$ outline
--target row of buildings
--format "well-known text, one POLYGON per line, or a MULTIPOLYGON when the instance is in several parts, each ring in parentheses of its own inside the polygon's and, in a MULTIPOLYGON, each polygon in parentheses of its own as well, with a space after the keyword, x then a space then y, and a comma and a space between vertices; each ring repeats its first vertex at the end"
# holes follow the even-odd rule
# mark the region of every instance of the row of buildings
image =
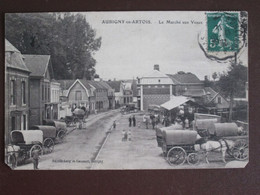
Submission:
POLYGON ((6 139, 12 130, 17 129, 27 129, 33 125, 42 124, 43 119, 52 119, 56 120, 71 114, 71 108, 76 106, 85 107, 91 113, 98 111, 105 111, 109 109, 114 109, 127 104, 133 104, 141 110, 148 110, 149 106, 154 105, 161 105, 176 97, 182 96, 192 98, 196 103, 205 107, 210 111, 223 113, 228 111, 229 106, 229 102, 219 93, 209 87, 205 87, 203 82, 195 75, 189 72, 187 73, 181 71, 175 74, 165 74, 160 71, 159 65, 155 65, 152 71, 146 75, 136 79, 116 81, 102 81, 101 79, 91 80, 78 79, 74 80, 54 80, 55 76, 52 67, 51 59, 50 55, 24 55, 18 50, 7 40, 5 40, 5 109, 6 139))
POLYGON ((33 55, 23 54, 18 50, 7 40, 5 40, 5 115, 6 139, 9 139, 9 133, 13 130, 24 130, 29 128, 30 126, 43 124, 42 123, 44 119, 59 119, 65 115, 70 115, 72 106, 85 106, 90 113, 98 111, 103 111, 120 107, 121 105, 131 103, 137 100, 137 89, 136 80, 114 81, 91 80, 75 79, 77 80, 55 80, 54 73, 52 68, 51 57, 50 55, 33 55), (61 112, 66 109, 69 112, 61 112))
POLYGON ((153 70, 149 73, 138 79, 138 105, 141 110, 147 110, 150 105, 161 105, 176 97, 182 96, 186 97, 191 98, 199 105, 204 107, 211 112, 215 113, 220 112, 222 113, 227 111, 229 107, 229 102, 218 92, 209 87, 205 87, 204 82, 200 80, 197 76, 190 72, 186 73, 182 71, 178 72, 175 74, 165 74, 160 71, 159 65, 154 65, 153 70))

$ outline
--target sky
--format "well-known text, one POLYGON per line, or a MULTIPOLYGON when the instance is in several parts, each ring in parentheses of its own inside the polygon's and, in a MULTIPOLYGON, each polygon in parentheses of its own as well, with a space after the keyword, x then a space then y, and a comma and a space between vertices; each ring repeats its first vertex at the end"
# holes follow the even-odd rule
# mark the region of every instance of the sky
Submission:
MULTIPOLYGON (((130 79, 143 76, 149 73, 153 68, 154 64, 159 64, 161 72, 168 74, 174 74, 180 71, 195 73, 200 79, 204 79, 205 74, 210 77, 213 72, 221 72, 226 71, 229 65, 228 63, 218 63, 208 59, 200 48, 198 42, 198 34, 206 32, 206 16, 204 12, 86 12, 81 12, 89 23, 96 31, 98 37, 102 37, 102 42, 100 50, 95 53, 94 57, 97 61, 96 66, 96 71, 104 80, 113 79, 130 79), (197 21, 195 24, 190 21, 197 21), (134 24, 133 20, 138 20, 134 24), (172 22, 167 24, 167 20, 172 22)), ((247 48, 237 57, 247 66, 247 48)))

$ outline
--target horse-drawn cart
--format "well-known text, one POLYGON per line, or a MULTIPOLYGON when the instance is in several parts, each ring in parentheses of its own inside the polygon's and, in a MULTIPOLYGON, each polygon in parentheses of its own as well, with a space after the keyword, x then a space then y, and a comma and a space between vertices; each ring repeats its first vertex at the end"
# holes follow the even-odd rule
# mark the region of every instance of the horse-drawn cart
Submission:
POLYGON ((88 117, 88 111, 84 111, 83 109, 77 108, 72 112, 72 115, 70 116, 65 116, 64 122, 65 122, 67 126, 76 125, 78 124, 80 127, 81 128, 83 123, 85 122, 88 117))
POLYGON ((170 165, 182 165, 186 160, 188 154, 194 152, 195 150, 195 143, 197 139, 197 135, 198 135, 196 131, 188 130, 164 130, 162 133, 162 141, 163 139, 162 148, 163 152, 167 159, 170 165))
POLYGON ((39 130, 34 131, 22 130, 15 130, 10 133, 11 140, 11 144, 6 147, 6 155, 7 163, 12 165, 13 168, 15 163, 16 166, 19 163, 23 163, 28 159, 32 158, 33 154, 36 151, 36 149, 40 156, 41 155, 43 154, 43 148, 42 150, 43 140, 43 132, 39 130))
POLYGON ((231 148, 228 148, 227 153, 231 156, 235 158, 237 160, 244 160, 248 159, 249 155, 249 151, 248 142, 249 142, 248 137, 248 132, 244 130, 245 129, 240 126, 240 127, 235 123, 214 123, 209 129, 210 140, 211 139, 219 139, 230 140, 234 143, 231 148))
POLYGON ((66 135, 66 128, 65 130, 62 128, 57 128, 53 126, 41 125, 35 125, 30 128, 30 130, 42 130, 43 134, 43 146, 51 152, 52 152, 54 145, 54 144, 61 143, 63 142, 66 135))
POLYGON ((63 142, 64 137, 65 138, 67 131, 66 124, 65 122, 50 120, 43 120, 43 125, 50 126, 52 126, 56 128, 56 141, 59 142, 63 142))
POLYGON ((206 160, 208 163, 207 157, 207 153, 213 151, 218 151, 222 152, 223 163, 225 160, 225 153, 227 152, 229 155, 237 160, 247 160, 249 155, 248 142, 248 131, 246 131, 244 125, 238 125, 238 123, 220 123, 220 117, 215 115, 198 114, 195 118, 193 130, 181 130, 181 128, 176 126, 164 127, 157 130, 156 133, 158 146, 162 147, 163 153, 170 165, 182 165, 186 160, 190 164, 197 164, 199 161, 199 154, 201 153, 206 154, 206 160))
POLYGON ((49 153, 53 152, 54 148, 54 146, 56 139, 58 140, 60 139, 56 136, 58 135, 55 127, 51 126, 35 125, 30 128, 30 130, 41 130, 43 133, 43 149, 44 153, 49 153))

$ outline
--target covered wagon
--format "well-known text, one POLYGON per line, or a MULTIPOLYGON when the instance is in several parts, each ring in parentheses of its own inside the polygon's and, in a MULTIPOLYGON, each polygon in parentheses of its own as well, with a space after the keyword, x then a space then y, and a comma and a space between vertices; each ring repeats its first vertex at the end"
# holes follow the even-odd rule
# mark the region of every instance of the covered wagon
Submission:
POLYGON ((209 133, 212 138, 217 139, 224 139, 233 141, 234 143, 227 151, 227 153, 231 156, 232 156, 237 160, 244 160, 248 159, 249 155, 248 139, 248 135, 244 135, 242 132, 244 131, 235 123, 213 123, 209 129, 209 133))
POLYGON ((162 147, 163 141, 163 137, 162 139, 163 135, 163 131, 168 130, 181 130, 183 129, 182 125, 178 124, 176 124, 166 127, 157 128, 156 131, 157 142, 159 147, 162 147))
POLYGON ((10 160, 12 157, 12 161, 16 163, 23 163, 26 159, 30 159, 31 158, 33 153, 37 150, 40 156, 43 152, 42 148, 43 142, 43 132, 40 130, 33 131, 23 130, 13 130, 10 135, 11 139, 11 144, 6 147, 7 157, 10 160))
POLYGON ((52 126, 56 128, 58 132, 59 131, 62 130, 66 132, 67 130, 66 123, 61 121, 47 120, 43 120, 43 125, 52 126))
POLYGON ((66 123, 61 121, 47 120, 43 120, 43 125, 50 126, 52 126, 56 128, 56 137, 60 140, 58 141, 62 142, 66 135, 67 131, 66 123))
POLYGON ((203 114, 199 113, 195 113, 194 116, 194 120, 193 129, 197 131, 198 132, 200 136, 205 137, 209 135, 208 133, 209 128, 215 123, 220 123, 221 119, 221 117, 217 115, 203 114))
POLYGON ((51 153, 54 149, 54 145, 55 141, 59 141, 59 137, 56 136, 58 136, 56 128, 52 126, 37 125, 30 127, 30 130, 35 130, 33 131, 40 130, 43 132, 43 142, 44 152, 47 153, 51 153))
POLYGON ((167 155, 167 161, 168 161, 170 165, 179 165, 183 164, 186 160, 187 154, 195 151, 194 146, 198 135, 196 131, 190 130, 164 130, 162 133, 163 144, 162 148, 165 155, 167 155))

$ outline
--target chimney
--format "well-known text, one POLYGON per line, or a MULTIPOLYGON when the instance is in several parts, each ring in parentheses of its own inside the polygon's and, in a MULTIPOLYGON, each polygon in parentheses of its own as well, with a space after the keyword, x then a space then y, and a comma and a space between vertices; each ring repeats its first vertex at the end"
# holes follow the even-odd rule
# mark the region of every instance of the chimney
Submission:
POLYGON ((161 71, 159 69, 159 65, 157 64, 154 65, 154 70, 161 71))

